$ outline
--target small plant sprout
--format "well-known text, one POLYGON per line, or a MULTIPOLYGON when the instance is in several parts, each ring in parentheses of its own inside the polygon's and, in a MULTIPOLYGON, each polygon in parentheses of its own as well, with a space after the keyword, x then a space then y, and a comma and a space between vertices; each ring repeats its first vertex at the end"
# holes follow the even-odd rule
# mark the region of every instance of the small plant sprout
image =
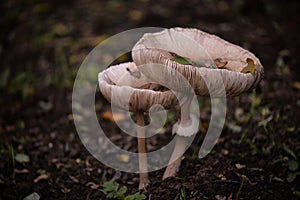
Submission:
POLYGON ((125 195, 126 191, 127 193, 127 188, 125 187, 119 187, 119 184, 116 182, 110 181, 103 183, 103 189, 106 193, 106 197, 109 199, 126 200, 142 200, 146 199, 146 196, 143 194, 141 194, 138 192, 132 195, 125 195))
POLYGON ((297 157, 295 153, 289 148, 285 146, 284 145, 283 149, 291 158, 292 159, 288 161, 288 171, 287 180, 288 182, 292 182, 297 178, 295 177, 300 176, 300 161, 299 163, 300 157, 297 157))

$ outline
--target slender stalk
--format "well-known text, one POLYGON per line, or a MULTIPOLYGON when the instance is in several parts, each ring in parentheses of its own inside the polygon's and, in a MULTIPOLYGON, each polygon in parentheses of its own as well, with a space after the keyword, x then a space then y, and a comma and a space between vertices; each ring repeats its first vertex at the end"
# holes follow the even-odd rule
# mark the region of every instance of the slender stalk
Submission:
POLYGON ((179 169, 179 168, 181 164, 182 156, 185 150, 187 139, 186 137, 177 135, 176 143, 174 149, 174 150, 170 159, 168 166, 165 171, 163 176, 163 180, 169 177, 170 177, 174 176, 179 169))
MULTIPOLYGON (((182 157, 185 151, 186 146, 188 139, 189 138, 182 136, 178 135, 175 137, 177 137, 174 149, 169 162, 168 166, 165 171, 163 176, 163 180, 169 177, 174 176, 179 169, 180 165, 181 165, 182 157)), ((182 105, 181 110, 181 116, 180 125, 185 126, 186 124, 187 126, 190 121, 190 117, 189 113, 191 102, 193 98, 193 96, 189 96, 188 100, 182 105)))
POLYGON ((137 114, 137 126, 138 124, 137 133, 138 146, 139 160, 139 167, 140 171, 139 178, 140 178, 139 189, 145 189, 149 182, 147 168, 147 161, 146 148, 145 139, 144 120, 144 116, 142 111, 138 111, 137 114))

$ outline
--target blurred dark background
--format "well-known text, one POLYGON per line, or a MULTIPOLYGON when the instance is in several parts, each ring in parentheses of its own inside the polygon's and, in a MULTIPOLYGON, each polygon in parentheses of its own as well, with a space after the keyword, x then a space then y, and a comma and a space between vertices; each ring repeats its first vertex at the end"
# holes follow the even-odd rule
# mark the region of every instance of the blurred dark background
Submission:
POLYGON ((0 20, 1 28, 0 36, 1 42, 0 50, 1 66, 1 74, 0 89, 14 95, 21 92, 23 96, 29 96, 40 88, 51 86, 62 88, 70 88, 78 67, 90 50, 107 37, 132 28, 148 26, 163 27, 194 27, 217 35, 231 42, 242 46, 252 51, 262 60, 267 72, 275 66, 278 56, 283 56, 293 70, 299 73, 298 64, 298 48, 300 44, 298 35, 300 22, 300 3, 296 0, 277 1, 265 0, 239 0, 227 1, 205 0, 201 1, 191 0, 186 2, 178 0, 162 1, 152 1, 148 0, 132 1, 113 0, 109 1, 78 0, 72 1, 45 1, 31 0, 23 2, 13 0, 2 2, 0 6, 2 16, 0 20), (24 88, 19 88, 21 81, 24 88))

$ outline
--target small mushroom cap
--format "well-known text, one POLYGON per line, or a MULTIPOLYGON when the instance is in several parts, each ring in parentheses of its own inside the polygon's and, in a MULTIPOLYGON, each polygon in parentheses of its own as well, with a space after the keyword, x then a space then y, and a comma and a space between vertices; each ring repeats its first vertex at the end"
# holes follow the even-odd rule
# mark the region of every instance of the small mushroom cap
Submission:
POLYGON ((264 71, 259 59, 250 52, 236 45, 230 43, 218 37, 196 29, 173 28, 167 29, 157 33, 149 33, 144 35, 133 48, 132 55, 133 59, 139 70, 149 78, 161 84, 177 85, 180 89, 180 80, 172 77, 172 73, 165 69, 162 70, 161 67, 155 67, 155 64, 163 65, 168 69, 174 69, 182 74, 189 82, 195 91, 196 94, 206 96, 210 95, 215 97, 222 96, 220 88, 220 84, 224 84, 224 88, 227 96, 236 96, 243 92, 254 88, 260 81, 263 77, 264 71), (172 60, 173 54, 192 60, 197 66, 189 64, 181 64, 172 60), (158 73, 162 74, 160 77, 154 76, 158 73))
MULTIPOLYGON (((123 63, 118 65, 112 66, 98 74, 98 79, 100 90, 104 97, 110 102, 116 106, 120 108, 134 112, 139 111, 149 112, 149 110, 152 106, 157 104, 162 106, 166 109, 169 109, 179 104, 175 94, 170 90, 155 91, 156 84, 151 83, 142 73, 138 71, 134 63, 123 63)), ((161 107, 157 107, 158 111, 161 107)), ((156 111, 155 109, 152 111, 156 111)))

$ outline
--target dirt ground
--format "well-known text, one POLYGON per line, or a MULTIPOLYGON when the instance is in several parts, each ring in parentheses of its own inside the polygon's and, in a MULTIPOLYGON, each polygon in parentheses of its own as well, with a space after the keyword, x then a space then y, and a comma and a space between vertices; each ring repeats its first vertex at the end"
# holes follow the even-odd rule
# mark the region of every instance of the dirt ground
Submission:
MULTIPOLYGON (((118 0, 104 1, 84 0, 68 1, 40 1, 36 0, 20 2, 14 0, 1 3, 0 10, 4 17, 0 19, 1 32, 0 104, 0 199, 22 199, 35 192, 43 199, 107 199, 107 195, 103 188, 104 183, 111 180, 127 188, 126 196, 138 192, 150 199, 300 199, 300 122, 300 64, 298 48, 300 44, 299 34, 300 20, 300 4, 297 0, 275 1, 262 0, 252 1, 248 0, 222 1, 207 0, 201 1, 192 0, 187 2, 178 0, 160 1, 126 1, 118 0), (179 172, 175 177, 162 180, 164 169, 149 173, 150 183, 146 191, 138 191, 138 174, 119 172, 100 163, 85 149, 77 134, 73 120, 71 107, 73 82, 80 64, 88 53, 100 42, 110 36, 129 29, 146 26, 165 27, 194 27, 216 35, 250 50, 261 60, 265 70, 265 77, 256 89, 236 97, 227 99, 228 108, 225 126, 218 142, 211 153, 202 159, 198 159, 197 154, 210 120, 210 100, 199 97, 201 104, 201 127, 195 140, 186 153, 179 172)), ((100 123, 114 143, 131 151, 137 151, 135 138, 128 136, 120 136, 120 131, 110 117, 110 104, 98 93, 96 97, 96 108, 100 123)), ((160 148, 172 139, 170 124, 166 124, 165 134, 159 134, 148 140, 148 149, 160 148)), ((175 121, 171 115, 168 122, 175 121)))

